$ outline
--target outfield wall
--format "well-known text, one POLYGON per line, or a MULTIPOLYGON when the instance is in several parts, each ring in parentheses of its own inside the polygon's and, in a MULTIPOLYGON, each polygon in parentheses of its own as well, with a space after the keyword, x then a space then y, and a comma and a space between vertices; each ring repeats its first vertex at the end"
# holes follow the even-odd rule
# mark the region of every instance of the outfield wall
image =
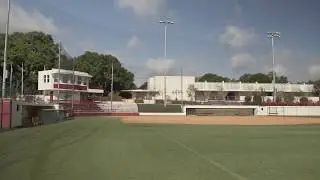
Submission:
MULTIPOLYGON (((223 115, 223 111, 225 111, 225 116, 230 116, 237 115, 237 113, 243 111, 243 109, 247 109, 249 111, 253 110, 253 111, 252 115, 259 116, 298 116, 303 117, 301 116, 308 117, 320 117, 320 106, 239 106, 231 105, 227 106, 205 105, 188 105, 183 107, 183 113, 186 115, 197 115, 196 110, 201 109, 205 109, 209 110, 211 109, 213 113, 210 115, 215 115, 214 112, 215 110, 220 109, 219 115, 223 115), (233 111, 232 113, 230 112, 233 111)), ((241 113, 238 113, 239 114, 241 115, 241 113)), ((242 114, 245 115, 247 114, 242 114)))
POLYGON ((262 116, 266 116, 270 115, 277 116, 320 116, 320 106, 261 106, 256 109, 256 114, 254 115, 262 116))

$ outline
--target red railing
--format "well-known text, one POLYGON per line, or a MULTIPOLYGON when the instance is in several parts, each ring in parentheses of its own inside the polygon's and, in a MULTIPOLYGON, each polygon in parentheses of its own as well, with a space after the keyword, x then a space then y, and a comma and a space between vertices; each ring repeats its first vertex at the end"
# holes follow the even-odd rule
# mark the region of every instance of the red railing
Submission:
POLYGON ((316 102, 295 102, 297 103, 293 102, 267 102, 261 104, 264 106, 320 106, 320 101, 316 102))

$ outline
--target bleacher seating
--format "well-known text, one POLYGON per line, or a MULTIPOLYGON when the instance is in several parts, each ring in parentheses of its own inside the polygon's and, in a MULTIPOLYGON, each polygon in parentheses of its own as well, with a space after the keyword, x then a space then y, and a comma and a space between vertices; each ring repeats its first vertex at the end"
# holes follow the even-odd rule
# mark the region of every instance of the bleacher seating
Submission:
MULTIPOLYGON (((95 103, 91 102, 75 102, 73 105, 74 112, 100 112, 101 110, 99 106, 95 103)), ((61 105, 63 108, 64 109, 72 109, 72 103, 68 102, 63 102, 65 103, 61 103, 61 105)))
POLYGON ((121 112, 136 113, 138 112, 138 108, 137 104, 133 103, 121 102, 113 102, 112 105, 112 111, 111 108, 111 103, 109 102, 101 102, 96 105, 102 110, 100 111, 107 112, 121 112))
MULTIPOLYGON (((133 103, 121 102, 113 102, 112 105, 112 110, 111 107, 111 103, 109 102, 74 102, 74 106, 73 104, 75 114, 76 113, 79 112, 87 112, 108 113, 112 113, 119 112, 124 113, 122 112, 129 113, 136 113, 138 112, 138 108, 137 104, 133 103)), ((64 102, 60 105, 65 109, 72 109, 72 105, 71 102, 64 102)))
POLYGON ((224 100, 209 100, 208 104, 213 105, 241 105, 244 104, 240 101, 236 101, 224 100))

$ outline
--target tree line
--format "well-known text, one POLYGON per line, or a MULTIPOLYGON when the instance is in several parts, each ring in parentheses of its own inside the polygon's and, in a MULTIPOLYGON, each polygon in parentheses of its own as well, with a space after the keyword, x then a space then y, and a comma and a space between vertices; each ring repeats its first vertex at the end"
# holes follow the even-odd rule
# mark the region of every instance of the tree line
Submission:
MULTIPOLYGON (((199 82, 223 82, 221 81, 228 82, 236 82, 253 83, 257 83, 255 82, 262 83, 272 83, 273 79, 273 77, 272 72, 270 72, 266 74, 262 73, 256 73, 254 74, 246 73, 239 77, 239 79, 233 79, 215 74, 213 73, 205 73, 205 74, 195 79, 199 82)), ((320 96, 320 80, 316 80, 318 81, 299 82, 302 83, 313 84, 314 86, 313 94, 316 96, 320 96)), ((285 76, 277 76, 276 74, 275 80, 276 78, 276 83, 287 83, 289 82, 287 77, 285 76)), ((143 89, 147 89, 147 82, 145 82, 138 88, 143 89)))
MULTIPOLYGON (((204 81, 211 82, 223 82, 221 81, 228 82, 236 82, 253 83, 257 83, 255 82, 262 83, 272 83, 273 79, 273 75, 272 72, 270 72, 266 74, 262 73, 257 73, 253 74, 247 73, 243 74, 238 80, 232 79, 215 74, 211 73, 207 73, 200 77, 198 79, 199 82, 206 82, 204 81)), ((319 80, 313 81, 310 80, 306 82, 298 82, 301 83, 312 84, 314 85, 313 94, 320 97, 320 78, 319 80)), ((276 74, 275 80, 276 78, 276 83, 287 83, 289 82, 287 77, 285 76, 277 76, 276 74)))
MULTIPOLYGON (((49 34, 34 31, 25 33, 17 32, 13 33, 8 36, 7 63, 8 77, 6 81, 6 96, 10 95, 9 82, 10 70, 12 65, 12 90, 11 88, 12 95, 18 95, 21 89, 21 82, 22 70, 23 68, 24 80, 24 90, 25 94, 38 94, 38 89, 37 85, 38 81, 38 71, 46 69, 58 68, 59 50, 59 43, 54 41, 53 37, 49 34)), ((62 69, 82 71, 89 73, 93 76, 89 84, 91 88, 100 88, 104 89, 106 95, 111 91, 111 67, 113 62, 114 68, 114 91, 117 92, 124 89, 130 89, 135 88, 134 79, 134 74, 132 73, 124 67, 122 65, 118 58, 109 54, 101 54, 87 51, 77 57, 73 57, 61 46, 60 67, 62 69)), ((4 38, 4 34, 0 34, 0 58, 3 62, 4 38)), ((0 74, 2 80, 3 63, 1 63, 0 74)))
MULTIPOLYGON (((256 73, 254 74, 246 73, 239 77, 239 79, 232 79, 215 74, 211 73, 207 73, 200 77, 198 79, 199 82, 206 82, 204 81, 211 82, 223 82, 221 81, 228 82, 241 82, 239 81, 246 83, 257 83, 255 82, 262 83, 270 83, 273 81, 273 77, 272 72, 270 72, 266 74, 262 73, 256 73)), ((276 82, 279 83, 288 83, 288 78, 285 76, 276 76, 276 82)))
MULTIPOLYGON (((8 38, 7 64, 7 68, 10 76, 10 70, 12 65, 12 94, 15 95, 21 90, 21 81, 22 65, 23 63, 24 81, 24 90, 25 94, 34 94, 38 93, 38 89, 37 85, 38 81, 38 71, 46 69, 58 68, 59 50, 59 43, 55 42, 51 35, 35 31, 25 33, 17 32, 10 34, 8 38)), ((100 54, 96 52, 92 52, 88 51, 76 57, 72 57, 61 45, 61 50, 61 66, 60 64, 61 69, 75 70, 87 72, 93 76, 89 84, 91 88, 103 88, 106 96, 111 90, 111 67, 113 62, 114 70, 114 92, 120 92, 120 90, 132 89, 136 88, 134 81, 134 74, 122 66, 122 65, 118 58, 109 54, 100 54)), ((204 82, 204 81, 211 82, 240 82, 238 81, 249 83, 272 83, 272 72, 266 74, 262 73, 251 74, 247 73, 239 77, 239 79, 233 79, 215 74, 211 73, 207 73, 197 78, 197 81, 204 82)), ((0 34, 0 59, 3 60, 4 40, 4 34, 0 34)), ((315 89, 314 90, 315 94, 320 95, 320 80, 316 81, 308 81, 308 83, 314 84, 315 89)), ((289 79, 285 76, 276 76, 276 83, 287 83, 289 79)), ((6 82, 6 95, 9 96, 9 76, 6 82)), ((145 89, 148 87, 146 81, 140 88, 145 89)), ((2 82, 2 63, 1 65, 0 72, 1 80, 2 82)))

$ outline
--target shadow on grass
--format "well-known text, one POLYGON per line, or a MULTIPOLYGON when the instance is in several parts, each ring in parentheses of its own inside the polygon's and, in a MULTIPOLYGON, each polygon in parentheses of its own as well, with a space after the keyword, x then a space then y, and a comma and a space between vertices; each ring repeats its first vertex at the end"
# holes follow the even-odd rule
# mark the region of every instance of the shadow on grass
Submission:
MULTIPOLYGON (((0 165, 0 172, 1 172, 8 168, 17 163, 23 162, 23 161, 31 159, 36 158, 37 161, 41 161, 40 162, 39 164, 38 162, 36 167, 41 168, 41 167, 46 160, 50 153, 48 152, 51 152, 67 147, 82 141, 90 137, 91 136, 101 128, 102 127, 98 127, 94 128, 84 135, 80 137, 76 138, 71 141, 52 148, 48 148, 51 143, 52 145, 52 142, 68 132, 63 132, 45 141, 43 144, 45 148, 39 152, 35 153, 36 154, 29 155, 25 157, 16 159, 5 163, 0 165)), ((38 174, 39 173, 39 169, 35 168, 35 172, 34 173, 30 173, 34 175, 35 173, 38 174)))

